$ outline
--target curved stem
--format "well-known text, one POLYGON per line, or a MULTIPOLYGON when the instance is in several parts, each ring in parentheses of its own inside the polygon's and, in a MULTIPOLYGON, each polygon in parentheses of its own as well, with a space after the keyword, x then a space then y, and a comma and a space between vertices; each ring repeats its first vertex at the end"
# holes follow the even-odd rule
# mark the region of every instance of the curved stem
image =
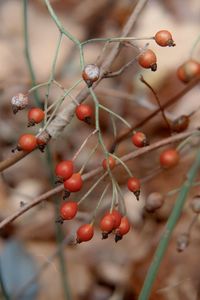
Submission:
MULTIPOLYGON (((25 50, 25 54, 28 67, 31 78, 32 83, 32 87, 36 85, 36 79, 32 64, 31 59, 29 48, 29 44, 28 27, 28 8, 27 6, 28 0, 23 0, 23 19, 24 25, 23 23, 24 30, 24 34, 25 50)), ((35 99, 36 103, 39 107, 42 107, 42 103, 41 103, 39 94, 37 90, 35 89, 33 89, 35 99)))
POLYGON ((99 107, 111 114, 120 120, 129 128, 131 128, 131 125, 122 117, 108 108, 103 105, 99 103, 99 107))

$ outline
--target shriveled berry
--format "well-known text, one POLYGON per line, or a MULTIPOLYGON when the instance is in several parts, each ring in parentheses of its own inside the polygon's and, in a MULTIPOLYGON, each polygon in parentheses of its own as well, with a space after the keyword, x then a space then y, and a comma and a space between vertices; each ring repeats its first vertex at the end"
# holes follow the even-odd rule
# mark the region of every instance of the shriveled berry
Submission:
POLYGON ((61 205, 60 210, 60 216, 62 219, 63 220, 70 220, 74 218, 77 213, 78 209, 78 206, 77 202, 73 201, 69 201, 65 202, 61 205))
POLYGON ((173 42, 172 36, 170 32, 166 30, 161 30, 157 32, 154 38, 157 44, 163 47, 169 46, 170 47, 174 47, 175 45, 174 40, 173 42))
POLYGON ((128 180, 127 185, 129 190, 134 193, 134 196, 135 194, 137 200, 139 200, 140 190, 140 182, 138 178, 134 177, 130 177, 128 180))
POLYGON ((142 132, 137 132, 133 134, 132 139, 132 143, 137 147, 143 147, 149 145, 149 143, 147 139, 145 134, 142 132))
MULTIPOLYGON (((37 140, 36 136, 35 136, 31 134, 25 134, 21 135, 18 141, 17 147, 15 148, 19 151, 25 151, 30 152, 36 148, 37 146, 37 140)), ((12 150, 14 153, 15 149, 12 150)))
POLYGON ((199 77, 200 75, 200 63, 195 60, 191 59, 190 59, 180 66, 177 70, 177 75, 180 80, 184 83, 188 83, 192 80, 199 77))
POLYGON ((108 165, 110 170, 111 168, 111 170, 115 167, 116 163, 116 160, 111 156, 109 156, 108 159, 104 159, 102 162, 102 165, 105 171, 106 169, 107 171, 108 167, 108 165))
POLYGON ((144 68, 148 68, 146 69, 150 68, 152 71, 156 71, 157 69, 157 59, 155 54, 152 50, 148 49, 146 51, 141 54, 140 55, 138 59, 138 61, 139 65, 143 67, 144 68))
POLYGON ((36 108, 31 108, 28 112, 28 127, 33 126, 36 124, 37 124, 43 121, 45 113, 44 112, 42 109, 35 107, 36 108))
POLYGON ((164 199, 163 195, 157 192, 154 192, 149 194, 145 201, 145 209, 149 212, 153 212, 158 209, 161 208, 164 203, 164 199))
POLYGON ((62 182, 68 179, 72 176, 74 169, 73 162, 69 160, 65 160, 67 161, 62 161, 57 164, 55 169, 55 173, 57 177, 57 182, 62 182))
POLYGON ((172 126, 171 126, 173 131, 176 132, 180 133, 181 132, 182 132, 188 128, 189 124, 190 121, 188 116, 186 115, 181 115, 181 116, 177 118, 177 119, 173 121, 172 126))
POLYGON ((198 214, 200 213, 200 195, 197 195, 193 197, 191 201, 191 207, 193 211, 194 212, 198 214))
POLYGON ((177 150, 173 148, 169 148, 171 149, 167 149, 163 151, 160 155, 160 165, 164 168, 170 168, 175 166, 179 163, 180 157, 180 156, 177 150))
POLYGON ((77 239, 76 237, 77 243, 85 242, 91 240, 94 234, 94 230, 93 225, 89 224, 85 224, 81 226, 80 226, 77 231, 77 239))
POLYGON ((76 111, 75 112, 78 119, 85 122, 89 124, 91 123, 91 119, 93 112, 91 106, 87 104, 81 104, 76 107, 76 111))
POLYGON ((13 113, 15 114, 20 110, 21 110, 25 109, 28 105, 28 97, 25 95, 21 93, 18 94, 12 97, 11 102, 13 113))
POLYGON ((100 74, 100 70, 98 66, 94 64, 89 64, 87 65, 86 65, 82 73, 82 76, 84 80, 88 86, 89 87, 91 87, 93 83, 97 81, 99 78, 100 74))
POLYGON ((116 230, 115 238, 115 242, 117 242, 122 239, 123 236, 129 232, 130 228, 130 224, 128 219, 125 215, 125 217, 122 217, 120 225, 116 230))
POLYGON ((177 239, 177 251, 180 252, 184 251, 187 247, 189 244, 189 235, 186 233, 182 233, 177 239))
POLYGON ((83 181, 81 175, 78 173, 74 173, 70 178, 65 181, 64 182, 64 187, 67 191, 72 192, 76 192, 80 191, 83 185, 83 181))

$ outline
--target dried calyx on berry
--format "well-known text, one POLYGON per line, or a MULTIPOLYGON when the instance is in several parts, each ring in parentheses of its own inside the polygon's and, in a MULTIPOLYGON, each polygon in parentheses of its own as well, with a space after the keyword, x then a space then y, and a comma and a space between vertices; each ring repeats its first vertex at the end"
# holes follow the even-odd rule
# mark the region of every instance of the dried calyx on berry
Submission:
POLYGON ((98 66, 94 64, 89 64, 85 66, 83 72, 82 71, 82 76, 88 87, 91 87, 95 81, 96 82, 99 78, 100 74, 100 70, 98 66))
POLYGON ((50 134, 45 130, 40 133, 39 134, 37 137, 37 143, 38 149, 42 152, 44 152, 44 150, 46 146, 51 138, 50 134))
POLYGON ((174 47, 176 45, 173 40, 172 36, 170 32, 166 30, 161 30, 157 32, 154 38, 157 44, 161 46, 162 47, 167 47, 165 46, 174 47))
POLYGON ((20 110, 21 110, 25 109, 28 105, 28 97, 25 95, 21 93, 18 94, 12 97, 11 101, 12 109, 13 113, 15 114, 20 110))

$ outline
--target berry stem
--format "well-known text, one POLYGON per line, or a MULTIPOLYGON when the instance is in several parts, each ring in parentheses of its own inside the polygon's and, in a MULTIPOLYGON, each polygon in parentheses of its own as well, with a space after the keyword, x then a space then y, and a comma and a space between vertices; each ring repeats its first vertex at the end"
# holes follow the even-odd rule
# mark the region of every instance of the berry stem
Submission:
POLYGON ((85 146, 90 138, 97 133, 97 132, 96 128, 93 132, 91 132, 83 142, 77 151, 74 155, 72 159, 72 161, 75 161, 79 155, 82 150, 85 146))
POLYGON ((150 40, 154 40, 154 37, 140 37, 142 38, 134 37, 116 37, 114 38, 99 38, 89 39, 85 41, 84 41, 80 44, 83 46, 90 43, 95 43, 99 42, 108 43, 118 42, 131 41, 150 40))
POLYGON ((81 175, 84 171, 84 170, 91 158, 97 150, 97 149, 99 145, 98 142, 92 149, 89 154, 86 160, 82 166, 79 172, 81 175))
POLYGON ((105 172, 91 187, 83 197, 78 201, 78 205, 80 205, 87 197, 96 187, 108 174, 108 172, 105 172))
POLYGON ((96 218, 96 215, 99 208, 102 203, 102 199, 103 200, 106 193, 110 185, 110 183, 108 183, 104 189, 100 198, 94 211, 92 219, 92 223, 93 225, 96 218))
POLYGON ((133 175, 131 171, 125 163, 117 156, 113 154, 109 154, 116 159, 124 168, 130 177, 134 176, 133 175))
POLYGON ((131 125, 122 117, 118 114, 114 112, 108 108, 103 105, 99 103, 99 107, 104 110, 108 112, 110 112, 108 113, 114 116, 120 120, 129 128, 131 128, 131 125))

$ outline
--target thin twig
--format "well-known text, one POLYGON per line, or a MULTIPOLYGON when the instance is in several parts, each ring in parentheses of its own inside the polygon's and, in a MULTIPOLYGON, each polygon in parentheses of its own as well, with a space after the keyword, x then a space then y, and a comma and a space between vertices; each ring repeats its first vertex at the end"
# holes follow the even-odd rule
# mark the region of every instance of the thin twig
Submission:
POLYGON ((142 75, 140 77, 140 81, 143 83, 150 89, 154 96, 159 107, 164 120, 170 132, 171 132, 171 127, 169 122, 166 116, 164 111, 164 107, 162 106, 159 98, 157 94, 151 85, 146 81, 142 75))

